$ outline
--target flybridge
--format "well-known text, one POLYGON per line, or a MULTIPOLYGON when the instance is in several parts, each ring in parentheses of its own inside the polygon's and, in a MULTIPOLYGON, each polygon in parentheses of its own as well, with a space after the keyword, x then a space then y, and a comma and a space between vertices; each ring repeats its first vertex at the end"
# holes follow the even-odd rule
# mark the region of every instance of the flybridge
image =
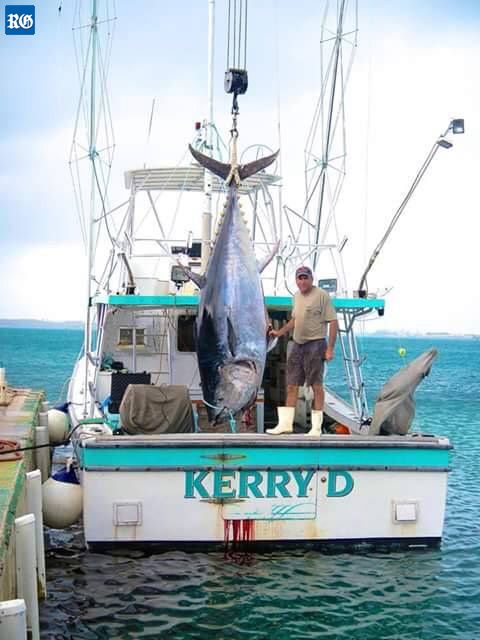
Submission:
MULTIPOLYGON (((199 297, 195 295, 174 295, 174 294, 155 296, 131 295, 119 295, 108 294, 96 296, 93 300, 93 304, 108 304, 114 306, 150 306, 173 307, 198 307, 199 297)), ((385 300, 377 298, 376 299, 356 298, 332 298, 332 303, 337 310, 354 310, 364 312, 369 312, 376 309, 381 315, 385 307, 385 300)), ((291 296, 265 296, 265 303, 267 307, 270 307, 288 310, 292 308, 292 300, 291 296)))

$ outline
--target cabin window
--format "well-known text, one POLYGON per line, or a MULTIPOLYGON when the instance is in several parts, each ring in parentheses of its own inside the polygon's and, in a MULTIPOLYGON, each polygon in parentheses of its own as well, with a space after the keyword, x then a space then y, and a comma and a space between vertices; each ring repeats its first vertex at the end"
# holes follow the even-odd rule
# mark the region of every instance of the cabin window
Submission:
POLYGON ((192 315, 178 315, 177 336, 177 352, 195 352, 195 326, 196 316, 192 315))
POLYGON ((118 346, 133 346, 134 340, 134 334, 135 336, 135 346, 145 346, 145 328, 129 328, 119 328, 119 335, 118 346))

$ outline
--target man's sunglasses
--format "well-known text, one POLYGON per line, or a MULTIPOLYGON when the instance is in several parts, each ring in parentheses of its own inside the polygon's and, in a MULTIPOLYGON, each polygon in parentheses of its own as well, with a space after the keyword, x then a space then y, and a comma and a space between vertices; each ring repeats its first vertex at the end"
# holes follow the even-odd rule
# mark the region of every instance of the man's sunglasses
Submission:
POLYGON ((304 275, 303 274, 296 277, 299 279, 308 279, 309 277, 310 276, 304 275))

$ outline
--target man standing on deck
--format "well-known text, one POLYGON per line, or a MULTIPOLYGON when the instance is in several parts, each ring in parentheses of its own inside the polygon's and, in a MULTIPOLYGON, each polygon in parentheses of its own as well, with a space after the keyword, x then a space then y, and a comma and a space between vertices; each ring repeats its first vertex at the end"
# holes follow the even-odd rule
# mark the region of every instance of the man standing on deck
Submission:
POLYGON ((270 335, 280 337, 293 329, 293 347, 287 361, 287 398, 285 407, 278 407, 278 423, 275 428, 266 430, 267 433, 275 435, 292 432, 299 386, 306 384, 313 386, 314 400, 311 417, 311 429, 307 435, 320 436, 323 419, 324 393, 323 384, 324 362, 332 360, 334 356, 334 347, 338 330, 338 323, 336 313, 327 292, 313 285, 313 274, 308 266, 299 266, 296 271, 296 283, 299 290, 294 297, 292 317, 280 330, 270 330, 270 335), (328 344, 326 339, 327 335, 328 324, 328 344))

